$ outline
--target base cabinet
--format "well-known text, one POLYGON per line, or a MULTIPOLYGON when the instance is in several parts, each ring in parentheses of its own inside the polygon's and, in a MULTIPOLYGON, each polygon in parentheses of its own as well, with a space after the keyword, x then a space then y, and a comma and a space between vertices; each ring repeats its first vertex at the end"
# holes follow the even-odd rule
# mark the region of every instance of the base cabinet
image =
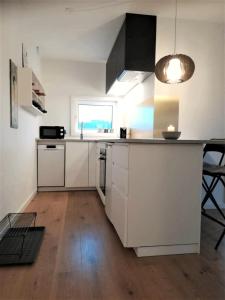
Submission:
POLYGON ((92 142, 66 142, 66 159, 65 186, 68 188, 80 188, 95 187, 95 166, 96 154, 95 156, 96 150, 96 143, 92 142))
POLYGON ((66 178, 65 183, 66 187, 70 188, 75 187, 87 187, 88 185, 88 143, 86 142, 67 142, 66 145, 66 178))

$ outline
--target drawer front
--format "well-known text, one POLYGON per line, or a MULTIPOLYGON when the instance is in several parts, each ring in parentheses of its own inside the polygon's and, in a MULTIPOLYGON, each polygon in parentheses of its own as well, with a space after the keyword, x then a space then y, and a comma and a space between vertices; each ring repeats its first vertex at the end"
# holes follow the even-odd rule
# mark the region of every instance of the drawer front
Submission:
POLYGON ((116 187, 121 194, 126 197, 128 196, 128 170, 126 169, 124 169, 114 164, 113 163, 112 170, 112 182, 116 187))
POLYGON ((111 205, 112 213, 111 217, 112 216, 111 220, 118 234, 123 245, 126 246, 127 242, 127 198, 122 196, 115 186, 116 185, 112 185, 112 207, 111 205))
POLYGON ((113 164, 114 164, 122 168, 128 169, 128 146, 126 145, 113 145, 112 148, 112 160, 113 164))

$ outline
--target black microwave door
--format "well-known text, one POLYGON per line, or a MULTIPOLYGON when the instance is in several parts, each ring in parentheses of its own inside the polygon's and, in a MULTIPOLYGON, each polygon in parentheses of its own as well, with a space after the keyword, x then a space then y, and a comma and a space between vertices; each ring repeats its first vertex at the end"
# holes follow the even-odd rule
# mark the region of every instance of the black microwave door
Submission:
POLYGON ((40 138, 45 139, 60 139, 64 138, 65 132, 64 127, 56 126, 40 126, 40 138))
POLYGON ((54 139, 57 137, 57 129, 56 127, 52 127, 42 126, 44 127, 40 127, 40 138, 51 139, 51 138, 54 139))

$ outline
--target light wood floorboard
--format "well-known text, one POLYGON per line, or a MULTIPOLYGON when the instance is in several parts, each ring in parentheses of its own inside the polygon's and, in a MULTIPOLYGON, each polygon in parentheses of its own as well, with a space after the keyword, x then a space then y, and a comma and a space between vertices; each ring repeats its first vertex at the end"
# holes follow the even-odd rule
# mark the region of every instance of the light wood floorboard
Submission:
POLYGON ((79 192, 44 192, 38 194, 25 211, 38 211, 37 225, 46 226, 45 236, 36 262, 32 266, 0 267, 0 300, 62 300, 66 299, 77 300, 124 300, 128 299, 145 300, 174 300, 191 299, 225 300, 225 239, 218 251, 213 250, 216 241, 221 232, 221 228, 204 218, 202 222, 202 233, 201 254, 180 255, 153 257, 137 258, 132 249, 124 249, 113 227, 105 216, 103 206, 95 191, 79 192))

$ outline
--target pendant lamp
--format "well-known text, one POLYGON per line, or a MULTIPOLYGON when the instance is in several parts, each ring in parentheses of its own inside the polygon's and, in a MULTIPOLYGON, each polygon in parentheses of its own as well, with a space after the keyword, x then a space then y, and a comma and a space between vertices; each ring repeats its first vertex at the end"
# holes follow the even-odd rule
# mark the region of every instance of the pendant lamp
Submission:
POLYGON ((176 45, 177 23, 177 0, 176 1, 175 22, 175 31, 174 50, 174 54, 168 55, 161 58, 157 63, 155 67, 155 74, 158 80, 164 83, 171 84, 176 83, 180 83, 184 82, 188 80, 192 77, 193 74, 195 69, 195 65, 194 62, 191 57, 188 56, 183 54, 176 54, 176 45))

